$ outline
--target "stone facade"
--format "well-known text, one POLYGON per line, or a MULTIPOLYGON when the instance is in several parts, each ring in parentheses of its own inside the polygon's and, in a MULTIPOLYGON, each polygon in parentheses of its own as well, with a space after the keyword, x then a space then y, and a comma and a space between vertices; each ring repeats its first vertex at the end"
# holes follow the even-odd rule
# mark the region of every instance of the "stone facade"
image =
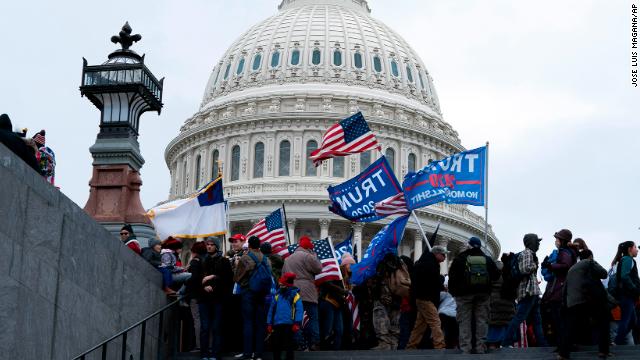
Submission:
MULTIPOLYGON (((157 310, 167 302, 161 287, 161 274, 124 245, 57 189, 49 184, 0 143, 0 249, 5 261, 0 261, 0 322, 3 328, 0 332, 0 355, 18 359, 68 359, 86 350, 157 310)), ((158 344, 157 331, 147 332, 147 346, 146 358, 151 359, 158 344)), ((140 342, 138 329, 129 335, 128 344, 136 348, 140 342)), ((119 349, 117 341, 110 349, 108 358, 115 358, 119 349)), ((148 324, 150 329, 158 329, 157 321, 148 324)), ((127 353, 138 358, 137 351, 127 353)))

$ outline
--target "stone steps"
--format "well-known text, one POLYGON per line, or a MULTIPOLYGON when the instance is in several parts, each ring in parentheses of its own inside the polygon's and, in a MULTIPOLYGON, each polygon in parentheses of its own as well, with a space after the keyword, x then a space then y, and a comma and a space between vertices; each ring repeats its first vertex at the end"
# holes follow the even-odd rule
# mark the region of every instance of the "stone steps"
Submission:
MULTIPOLYGON (((522 360, 532 359, 541 360, 556 360, 556 354, 552 352, 554 348, 530 348, 526 349, 502 349, 481 355, 469 355, 461 354, 456 350, 415 350, 393 351, 328 351, 306 352, 296 352, 294 357, 298 360, 344 360, 359 359, 369 360, 392 359, 471 359, 498 360, 509 360, 513 359, 522 360)), ((614 346, 611 351, 616 355, 610 360, 629 359, 640 360, 640 346, 614 346)), ((597 359, 597 346, 580 347, 578 351, 571 354, 571 359, 597 359)), ((199 359, 198 353, 181 353, 176 359, 192 360, 199 359)), ((264 360, 272 360, 271 353, 265 353, 264 360)), ((221 358, 231 360, 234 359, 229 353, 221 358)))

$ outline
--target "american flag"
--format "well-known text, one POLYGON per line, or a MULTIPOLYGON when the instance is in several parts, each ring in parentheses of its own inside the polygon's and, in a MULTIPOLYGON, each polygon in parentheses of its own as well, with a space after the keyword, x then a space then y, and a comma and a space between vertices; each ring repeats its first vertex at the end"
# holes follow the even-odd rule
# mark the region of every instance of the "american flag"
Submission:
POLYGON ((376 215, 381 216, 387 216, 397 214, 401 215, 405 215, 409 213, 403 192, 399 193, 379 202, 374 205, 376 215))
POLYGON ((351 291, 349 291, 348 296, 347 294, 346 300, 350 313, 351 311, 352 319, 352 325, 354 330, 359 330, 360 328, 360 318, 358 308, 358 303, 355 297, 351 291))
MULTIPOLYGON (((342 276, 339 267, 331 241, 327 238, 323 239, 313 241, 314 249, 322 265, 322 270, 320 274, 316 275, 315 280, 317 285, 327 281, 338 280, 342 280, 342 276)), ((284 255, 280 255, 284 258, 288 257, 291 254, 298 248, 298 244, 288 246, 288 254, 284 255)))
POLYGON ((257 223, 246 235, 247 239, 251 236, 256 236, 260 238, 261 243, 269 242, 272 247, 272 253, 274 253, 284 257, 288 255, 287 243, 286 238, 286 233, 284 227, 284 218, 281 209, 277 209, 269 215, 257 223))
POLYGON ((375 136, 371 131, 361 112, 359 112, 331 126, 323 136, 322 143, 319 149, 315 150, 311 153, 310 158, 316 167, 324 160, 334 157, 360 153, 374 149, 381 149, 375 136))

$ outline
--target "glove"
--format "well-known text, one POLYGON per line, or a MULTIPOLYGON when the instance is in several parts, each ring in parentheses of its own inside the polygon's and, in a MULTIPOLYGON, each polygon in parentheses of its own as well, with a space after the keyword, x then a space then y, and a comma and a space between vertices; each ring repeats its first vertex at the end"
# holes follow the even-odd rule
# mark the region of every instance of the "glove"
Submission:
POLYGON ((296 333, 300 330, 300 326, 297 324, 293 324, 292 326, 292 330, 295 334, 296 333))
POLYGON ((267 333, 271 334, 273 332, 273 328, 272 325, 267 325, 267 333))

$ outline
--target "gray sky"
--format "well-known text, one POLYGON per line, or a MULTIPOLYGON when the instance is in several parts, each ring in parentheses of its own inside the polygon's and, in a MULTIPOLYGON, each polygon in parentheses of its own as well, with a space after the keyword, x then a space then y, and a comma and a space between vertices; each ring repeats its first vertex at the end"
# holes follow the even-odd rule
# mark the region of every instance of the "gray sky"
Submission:
MULTIPOLYGON (((603 265, 609 264, 618 242, 638 239, 640 222, 638 215, 640 172, 637 159, 640 148, 640 88, 631 87, 631 4, 639 0, 615 1, 578 0, 525 2, 509 0, 369 0, 373 15, 401 34, 419 54, 435 80, 445 120, 458 131, 464 147, 475 148, 490 140, 489 218, 504 250, 520 250, 523 233, 535 232, 544 238, 541 255, 551 252, 554 232, 565 226, 585 239, 603 265)), ((162 116, 150 112, 142 116, 139 141, 144 158, 142 200, 146 208, 169 197, 169 175, 163 155, 166 144, 178 134, 180 125, 198 109, 209 74, 228 46, 250 26, 277 12, 278 0, 111 1, 109 9, 98 5, 98 1, 4 1, 0 3, 0 37, 3 50, 0 59, 0 113, 7 112, 16 126, 47 130, 47 144, 57 153, 57 185, 82 208, 88 197, 91 162, 89 150, 98 131, 99 111, 86 99, 80 97, 79 88, 83 56, 92 64, 101 64, 116 46, 109 41, 127 19, 143 40, 132 49, 147 54, 146 63, 158 77, 166 76, 162 116)), ((483 208, 470 208, 483 215, 483 208)))

